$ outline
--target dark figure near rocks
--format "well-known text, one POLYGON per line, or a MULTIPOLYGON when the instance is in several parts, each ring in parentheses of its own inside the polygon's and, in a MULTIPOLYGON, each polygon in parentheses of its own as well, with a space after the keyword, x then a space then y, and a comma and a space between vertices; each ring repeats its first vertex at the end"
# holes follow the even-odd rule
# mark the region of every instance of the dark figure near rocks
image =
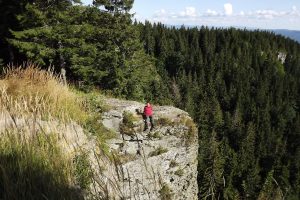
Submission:
POLYGON ((149 102, 147 102, 144 108, 143 116, 145 125, 144 130, 145 132, 148 128, 148 123, 150 119, 150 122, 151 126, 150 131, 152 131, 154 127, 153 122, 153 111, 152 107, 149 102))

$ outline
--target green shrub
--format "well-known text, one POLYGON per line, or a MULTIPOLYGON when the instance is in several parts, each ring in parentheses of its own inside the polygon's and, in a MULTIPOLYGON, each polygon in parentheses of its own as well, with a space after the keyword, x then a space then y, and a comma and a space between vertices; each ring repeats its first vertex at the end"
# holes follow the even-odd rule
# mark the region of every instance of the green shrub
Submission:
POLYGON ((169 167, 173 168, 174 167, 178 166, 178 163, 174 160, 172 159, 169 165, 169 167))
POLYGON ((112 108, 104 102, 103 97, 99 92, 92 92, 88 93, 80 94, 83 96, 84 100, 84 105, 86 112, 91 113, 96 113, 100 115, 104 112, 106 112, 110 110, 112 108))
POLYGON ((150 131, 149 136, 150 138, 161 139, 162 137, 159 131, 154 132, 153 135, 150 131))
POLYGON ((92 180, 93 173, 88 159, 88 154, 85 152, 82 153, 77 155, 76 155, 74 159, 75 169, 75 175, 76 181, 79 185, 81 189, 88 189, 88 186, 91 184, 92 180))
POLYGON ((173 123, 172 120, 168 118, 164 117, 160 117, 162 118, 157 119, 156 124, 162 126, 167 126, 174 125, 174 121, 173 123))
POLYGON ((158 148, 151 152, 150 152, 148 156, 151 157, 160 155, 169 151, 167 149, 162 147, 158 147, 158 148))
POLYGON ((178 169, 177 172, 176 170, 174 174, 181 177, 181 175, 182 177, 184 173, 183 169, 178 169))
POLYGON ((172 192, 168 185, 165 183, 159 191, 160 197, 161 200, 171 200, 173 195, 172 196, 172 192))
POLYGON ((183 133, 183 137, 185 141, 186 145, 188 145, 192 143, 197 135, 197 127, 196 125, 191 118, 185 117, 184 116, 181 120, 181 124, 182 122, 188 129, 184 135, 183 133))
POLYGON ((85 99, 84 104, 84 108, 86 113, 89 113, 86 120, 85 121, 82 125, 85 131, 92 134, 92 135, 96 136, 98 144, 98 146, 106 155, 110 157, 109 153, 109 149, 106 143, 106 140, 111 139, 116 137, 116 133, 108 129, 101 123, 102 117, 102 113, 107 111, 111 108, 106 104, 105 104, 100 93, 94 92, 86 94, 83 94, 83 99, 85 99))
POLYGON ((123 113, 123 119, 121 124, 120 125, 120 132, 123 134, 130 135, 134 135, 134 126, 135 128, 134 122, 138 121, 137 120, 137 119, 132 113, 125 111, 123 113))
POLYGON ((115 165, 117 166, 124 165, 124 164, 137 159, 137 156, 132 154, 121 154, 121 155, 116 152, 113 152, 112 155, 113 159, 112 159, 115 165))

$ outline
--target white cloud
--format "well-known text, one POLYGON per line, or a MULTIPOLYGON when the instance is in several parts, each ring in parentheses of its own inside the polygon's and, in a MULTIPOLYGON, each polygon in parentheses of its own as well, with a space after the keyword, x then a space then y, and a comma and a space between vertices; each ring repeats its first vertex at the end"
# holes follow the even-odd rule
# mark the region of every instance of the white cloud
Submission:
POLYGON ((300 16, 300 12, 295 5, 294 7, 293 5, 292 10, 290 14, 296 16, 300 16))
POLYGON ((254 12, 250 13, 248 13, 248 16, 252 16, 256 17, 260 19, 271 19, 287 17, 300 17, 300 13, 295 6, 293 6, 291 11, 284 11, 266 10, 258 10, 254 12))
POLYGON ((227 3, 225 4, 224 5, 224 9, 225 15, 232 15, 233 13, 233 8, 232 4, 228 3, 227 3))
POLYGON ((257 18, 264 19, 272 19, 280 14, 273 10, 257 10, 254 14, 257 18))
POLYGON ((220 14, 218 12, 214 10, 208 9, 205 13, 205 15, 210 16, 216 16, 220 14))
POLYGON ((166 10, 165 9, 161 9, 161 10, 156 11, 154 15, 156 17, 160 17, 168 15, 167 14, 166 10))
POLYGON ((180 12, 180 16, 183 17, 196 17, 197 15, 196 8, 194 7, 186 7, 185 10, 180 12))
POLYGON ((155 21, 160 22, 167 23, 170 17, 170 13, 168 13, 165 9, 161 9, 157 11, 154 14, 153 19, 150 19, 150 21, 155 21))
POLYGON ((242 27, 246 26, 251 27, 256 27, 269 28, 280 27, 282 28, 289 27, 289 29, 293 29, 300 30, 300 23, 296 23, 300 21, 300 11, 295 5, 288 10, 274 10, 268 9, 241 11, 233 12, 233 8, 232 4, 228 3, 224 5, 224 11, 220 10, 208 9, 206 11, 200 12, 194 7, 190 6, 185 8, 181 11, 175 12, 168 10, 162 9, 155 12, 151 19, 147 19, 154 22, 160 22, 168 24, 176 24, 197 25, 220 26, 238 26, 242 27))

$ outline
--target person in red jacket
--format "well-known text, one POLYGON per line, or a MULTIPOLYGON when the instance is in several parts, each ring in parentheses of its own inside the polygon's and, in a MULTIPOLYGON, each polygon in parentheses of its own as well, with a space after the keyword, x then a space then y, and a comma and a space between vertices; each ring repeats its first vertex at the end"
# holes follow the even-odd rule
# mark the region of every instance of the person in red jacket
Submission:
POLYGON ((150 131, 153 130, 154 127, 153 122, 153 111, 152 107, 149 102, 147 102, 144 108, 144 113, 143 111, 145 125, 144 130, 145 132, 148 128, 148 122, 150 119, 150 122, 151 126, 150 131))

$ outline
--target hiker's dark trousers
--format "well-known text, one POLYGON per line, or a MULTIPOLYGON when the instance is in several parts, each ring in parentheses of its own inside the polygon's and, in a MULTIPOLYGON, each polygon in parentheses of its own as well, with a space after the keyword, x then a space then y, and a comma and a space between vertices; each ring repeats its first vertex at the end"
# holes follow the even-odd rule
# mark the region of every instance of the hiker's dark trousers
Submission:
POLYGON ((150 119, 151 128, 152 130, 154 126, 153 121, 153 116, 148 116, 144 115, 144 117, 145 129, 144 127, 145 130, 148 129, 148 123, 150 119))

